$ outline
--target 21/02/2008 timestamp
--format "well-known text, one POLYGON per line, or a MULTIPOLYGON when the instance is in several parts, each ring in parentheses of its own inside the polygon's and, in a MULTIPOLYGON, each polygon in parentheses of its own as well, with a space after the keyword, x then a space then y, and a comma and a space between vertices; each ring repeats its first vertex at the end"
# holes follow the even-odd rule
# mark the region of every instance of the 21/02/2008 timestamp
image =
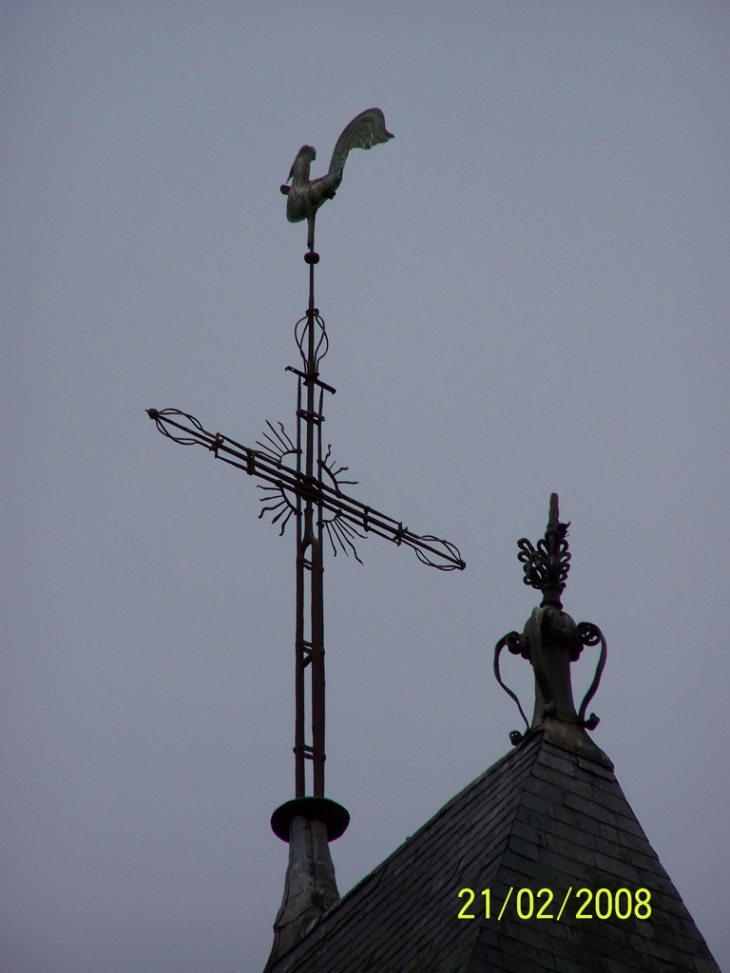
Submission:
POLYGON ((583 887, 574 891, 571 885, 560 900, 550 888, 542 888, 535 892, 528 888, 515 889, 512 885, 501 904, 492 901, 491 889, 482 890, 480 895, 484 900, 484 908, 478 916, 479 908, 474 905, 477 895, 471 888, 462 888, 458 893, 458 898, 465 900, 458 914, 457 919, 496 918, 498 922, 511 914, 522 920, 562 920, 569 900, 574 899, 569 915, 578 920, 596 919, 605 920, 615 917, 620 920, 635 918, 641 920, 649 919, 652 913, 650 889, 638 888, 632 893, 628 888, 611 889, 601 888, 594 890, 583 887))

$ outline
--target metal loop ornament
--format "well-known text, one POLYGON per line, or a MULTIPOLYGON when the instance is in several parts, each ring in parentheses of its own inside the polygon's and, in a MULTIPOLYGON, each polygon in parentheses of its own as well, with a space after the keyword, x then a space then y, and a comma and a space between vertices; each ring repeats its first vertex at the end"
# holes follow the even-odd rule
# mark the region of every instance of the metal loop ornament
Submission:
POLYGON ((320 362, 326 355, 329 349, 329 343, 324 320, 319 314, 318 309, 314 308, 312 314, 308 313, 297 321, 295 325, 295 339, 302 359, 305 365, 309 365, 309 329, 316 327, 319 333, 314 335, 313 348, 314 368, 318 371, 320 362))
POLYGON ((198 430, 202 433, 206 433, 202 425, 197 418, 180 410, 170 408, 162 410, 158 410, 151 408, 146 411, 150 418, 154 420, 158 431, 168 438, 182 445, 193 445, 200 444, 200 440, 193 438, 173 435, 165 423, 165 420, 172 425, 182 428, 180 424, 169 418, 173 416, 181 417, 185 419, 198 430))
POLYGON ((465 563, 461 558, 460 551, 456 545, 442 538, 438 538, 433 535, 421 535, 420 540, 428 543, 430 547, 440 547, 444 554, 449 560, 439 562, 429 557, 424 548, 418 547, 413 548, 419 561, 424 564, 442 571, 464 570, 465 563))

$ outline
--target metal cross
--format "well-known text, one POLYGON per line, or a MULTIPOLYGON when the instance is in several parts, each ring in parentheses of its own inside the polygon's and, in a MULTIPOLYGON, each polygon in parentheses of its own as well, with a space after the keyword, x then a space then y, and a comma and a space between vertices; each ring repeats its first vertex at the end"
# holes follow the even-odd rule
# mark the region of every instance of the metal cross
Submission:
POLYGON ((295 336, 303 368, 286 368, 298 377, 296 442, 291 439, 280 422, 277 426, 267 421, 267 430, 252 449, 221 434, 208 432, 195 417, 176 409, 146 410, 162 434, 182 445, 202 444, 219 459, 265 481, 259 488, 263 491, 261 515, 270 514, 272 523, 279 523, 281 535, 292 516, 296 524, 295 750, 295 790, 297 800, 306 796, 305 761, 313 762, 312 789, 314 798, 324 798, 325 726, 324 617, 323 608, 323 543, 325 534, 335 555, 339 551, 360 561, 354 541, 371 533, 413 549, 421 562, 444 571, 465 569, 465 563, 455 545, 431 535, 418 535, 394 519, 344 493, 340 486, 357 482, 339 478, 348 468, 334 465, 329 444, 324 452, 322 434, 324 392, 334 394, 336 390, 320 379, 319 366, 328 349, 328 339, 324 321, 314 301, 314 268, 320 259, 314 248, 312 219, 305 260, 309 267, 309 299, 306 314, 295 324, 295 336), (307 743, 305 709, 305 684, 307 670, 310 675, 311 735, 307 743))

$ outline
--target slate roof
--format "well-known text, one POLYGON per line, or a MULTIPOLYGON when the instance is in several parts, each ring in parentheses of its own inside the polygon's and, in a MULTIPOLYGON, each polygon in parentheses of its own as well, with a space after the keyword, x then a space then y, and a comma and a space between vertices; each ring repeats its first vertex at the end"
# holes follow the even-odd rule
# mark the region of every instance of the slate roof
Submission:
MULTIPOLYGON (((300 943, 273 964, 272 973, 513 973, 721 973, 702 937, 629 806, 610 767, 555 745, 538 729, 444 806, 435 816, 339 902, 300 943), (576 913, 587 896, 575 897, 580 888, 609 890, 628 889, 631 897, 631 918, 596 919, 596 905, 604 915, 609 904, 606 893, 583 910, 594 918, 576 919, 576 913), (525 888, 535 895, 532 918, 519 919, 515 909, 518 890, 525 888), (633 914, 639 887, 650 891, 651 917, 642 920, 633 914), (468 899, 457 895, 465 886, 477 893, 468 911, 477 919, 456 918, 468 899), (484 918, 484 889, 491 891, 491 919, 484 918), (569 887, 572 891, 559 922, 556 917, 569 887), (511 886, 513 890, 501 921, 497 917, 511 886), (553 903, 546 904, 547 894, 536 895, 543 888, 554 891, 553 903), (553 919, 533 917, 541 905, 553 919)), ((521 897, 522 915, 530 915, 529 895, 521 897)), ((629 906, 626 892, 617 901, 623 915, 629 906)))

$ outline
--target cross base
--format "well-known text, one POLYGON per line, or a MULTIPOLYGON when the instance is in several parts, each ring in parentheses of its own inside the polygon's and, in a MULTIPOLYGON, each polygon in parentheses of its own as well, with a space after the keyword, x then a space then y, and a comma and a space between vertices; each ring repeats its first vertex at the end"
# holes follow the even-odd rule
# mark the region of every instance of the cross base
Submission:
POLYGON ((290 838, 291 822, 297 817, 302 817, 310 821, 320 821, 326 825, 328 841, 336 840, 343 834, 349 825, 350 817, 349 812, 342 806, 328 798, 309 796, 288 801, 275 810, 271 818, 271 827, 273 831, 282 841, 289 842, 290 838))

